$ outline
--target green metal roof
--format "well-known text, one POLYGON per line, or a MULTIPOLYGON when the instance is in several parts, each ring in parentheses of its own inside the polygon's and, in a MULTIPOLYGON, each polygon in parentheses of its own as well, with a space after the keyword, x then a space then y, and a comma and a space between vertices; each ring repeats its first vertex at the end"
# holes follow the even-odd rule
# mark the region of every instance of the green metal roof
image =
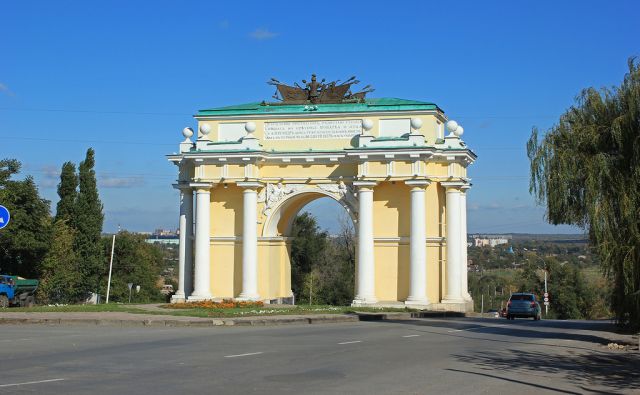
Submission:
POLYGON ((373 112, 390 111, 435 110, 442 111, 436 104, 427 102, 394 98, 371 98, 359 103, 321 104, 271 105, 267 103, 263 105, 259 102, 216 108, 199 110, 196 116, 230 116, 273 114, 322 113, 330 113, 373 112))

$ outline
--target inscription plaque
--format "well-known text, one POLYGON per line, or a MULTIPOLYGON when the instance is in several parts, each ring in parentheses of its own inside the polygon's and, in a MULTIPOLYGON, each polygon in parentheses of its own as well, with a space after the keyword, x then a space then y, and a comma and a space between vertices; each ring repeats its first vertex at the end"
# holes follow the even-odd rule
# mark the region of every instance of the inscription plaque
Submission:
POLYGON ((264 140, 291 140, 314 139, 349 139, 362 132, 362 120, 329 120, 327 121, 310 121, 288 122, 269 122, 264 124, 264 140))

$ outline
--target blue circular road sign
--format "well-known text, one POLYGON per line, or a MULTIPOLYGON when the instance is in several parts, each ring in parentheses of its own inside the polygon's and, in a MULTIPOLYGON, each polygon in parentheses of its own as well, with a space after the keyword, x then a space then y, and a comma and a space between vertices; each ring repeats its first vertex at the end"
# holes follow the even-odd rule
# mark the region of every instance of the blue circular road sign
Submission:
POLYGON ((0 229, 1 229, 8 225, 8 224, 10 220, 10 214, 7 208, 1 205, 0 206, 0 229))

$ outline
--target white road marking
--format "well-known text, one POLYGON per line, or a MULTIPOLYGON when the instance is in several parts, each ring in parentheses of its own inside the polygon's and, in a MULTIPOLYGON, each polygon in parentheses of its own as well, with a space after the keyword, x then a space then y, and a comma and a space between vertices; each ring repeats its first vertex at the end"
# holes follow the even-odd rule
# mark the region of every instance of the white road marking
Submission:
POLYGON ((412 335, 407 335, 401 336, 404 338, 418 337, 421 335, 414 334, 412 335))
POLYGON ((233 358, 247 356, 263 354, 263 352, 256 352, 252 353, 247 353, 243 354, 231 355, 225 356, 225 358, 233 358))
POLYGON ((499 327, 503 327, 507 325, 501 324, 497 325, 490 325, 480 326, 462 329, 452 330, 447 331, 448 333, 455 332, 467 331, 477 329, 492 328, 499 327))
POLYGON ((339 345, 352 344, 356 343, 360 343, 363 341, 347 341, 349 342, 344 342, 338 343, 339 345))
POLYGON ((20 383, 4 384, 0 385, 0 387, 7 387, 18 386, 36 384, 42 383, 46 383, 59 381, 63 381, 66 379, 62 378, 58 378, 56 379, 52 379, 36 381, 26 382, 20 383))
POLYGON ((452 330, 446 331, 449 333, 454 332, 458 332, 471 330, 475 329, 484 328, 483 326, 477 326, 479 327, 474 327, 462 329, 452 330))
POLYGON ((8 342, 21 341, 25 341, 34 340, 30 338, 22 338, 20 339, 8 339, 0 340, 0 342, 8 342))

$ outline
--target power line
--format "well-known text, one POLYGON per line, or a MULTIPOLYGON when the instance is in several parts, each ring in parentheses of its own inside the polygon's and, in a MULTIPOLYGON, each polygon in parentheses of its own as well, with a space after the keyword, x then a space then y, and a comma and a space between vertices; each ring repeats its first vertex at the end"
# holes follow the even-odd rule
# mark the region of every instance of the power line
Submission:
POLYGON ((154 143, 139 141, 119 141, 97 140, 89 140, 67 139, 36 138, 28 137, 1 136, 0 136, 0 139, 20 140, 35 141, 49 142, 66 143, 80 143, 103 144, 111 144, 134 145, 145 145, 168 146, 176 146, 177 143, 172 144, 166 143, 154 143))
POLYGON ((179 113, 155 112, 146 112, 124 111, 109 111, 91 110, 69 109, 54 109, 32 108, 16 108, 0 107, 0 111, 12 111, 35 112, 48 112, 71 113, 82 113, 103 114, 126 115, 148 115, 179 116, 193 116, 193 114, 179 113))
MULTIPOLYGON (((132 141, 100 140, 90 140, 68 139, 37 138, 31 137, 5 136, 0 136, 0 139, 14 140, 37 141, 51 143, 79 143, 102 144, 136 145, 168 146, 175 147, 178 143, 156 143, 145 141, 132 141)), ((473 151, 521 151, 525 149, 522 147, 482 147, 474 146, 469 148, 473 151)))
MULTIPOLYGON (((35 112, 48 112, 71 113, 86 113, 103 114, 126 115, 147 115, 180 116, 192 116, 195 114, 163 112, 127 111, 117 110, 112 111, 75 109, 34 108, 22 108, 0 107, 0 111, 12 111, 35 112)), ((552 118, 557 119, 560 115, 536 114, 513 114, 509 115, 491 114, 485 115, 456 115, 455 118, 462 119, 519 119, 542 118, 552 118)))

